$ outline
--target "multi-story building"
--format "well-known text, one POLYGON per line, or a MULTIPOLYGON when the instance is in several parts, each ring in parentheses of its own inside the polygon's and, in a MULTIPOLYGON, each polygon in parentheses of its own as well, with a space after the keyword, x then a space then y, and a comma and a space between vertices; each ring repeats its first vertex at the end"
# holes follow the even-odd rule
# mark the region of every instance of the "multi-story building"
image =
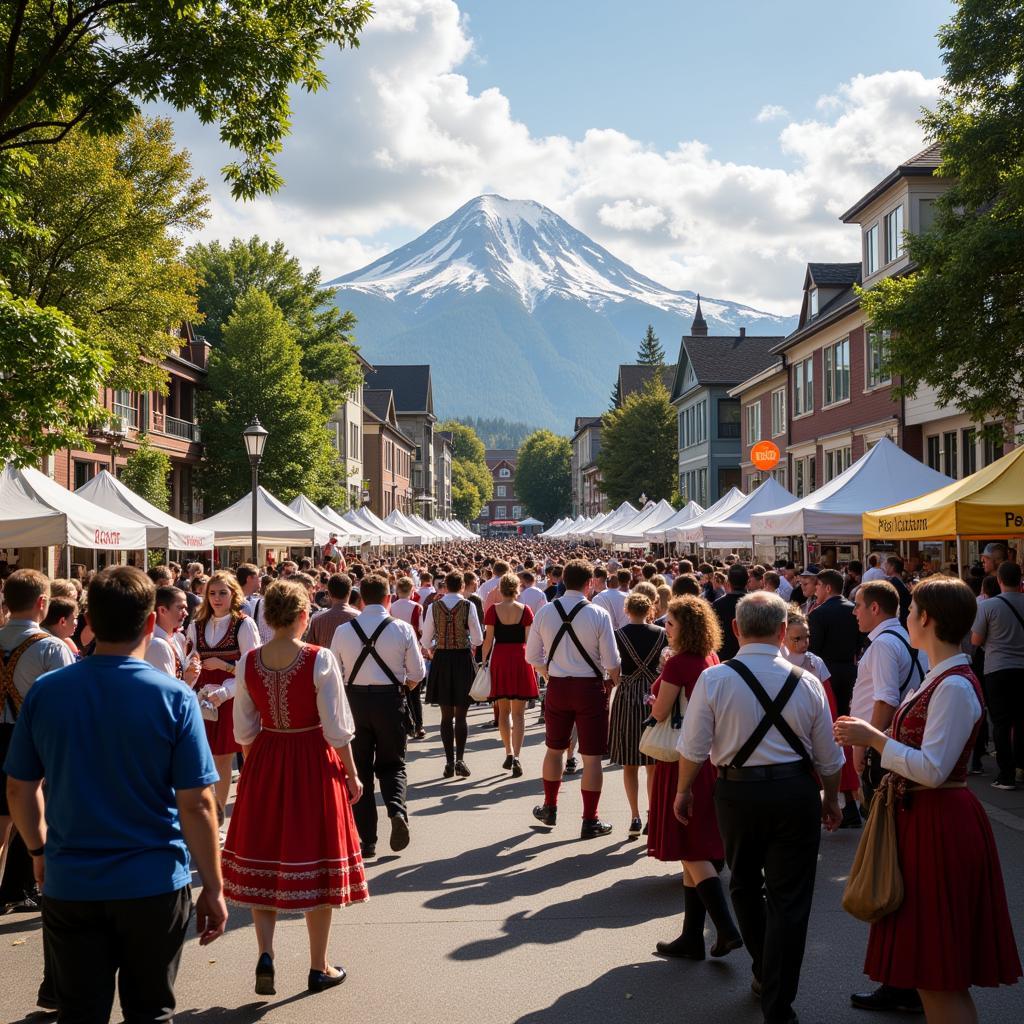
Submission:
POLYGON ((59 451, 43 460, 43 470, 65 487, 75 491, 104 468, 119 476, 129 456, 138 448, 140 437, 144 434, 152 447, 165 453, 171 460, 169 512, 175 517, 190 522, 203 517, 201 498, 193 487, 193 472, 202 455, 201 434, 196 415, 196 394, 205 385, 210 347, 194 330, 190 323, 173 332, 178 341, 176 349, 159 364, 168 376, 166 393, 104 389, 100 399, 107 414, 89 431, 94 450, 70 449, 59 451))
POLYGON ((656 374, 660 374, 661 379, 667 391, 671 393, 677 365, 663 365, 659 367, 653 364, 620 364, 617 377, 618 385, 617 391, 619 400, 617 404, 620 408, 631 395, 640 393, 656 374))
POLYGON ((767 367, 729 391, 729 396, 741 402, 741 489, 749 494, 768 477, 774 477, 783 487, 787 486, 788 473, 784 453, 787 445, 788 429, 788 379, 785 366, 781 359, 777 359, 767 367), (761 441, 772 441, 780 449, 780 461, 775 469, 767 471, 754 465, 750 450, 761 441))
POLYGON ((403 513, 414 512, 414 497, 411 479, 415 443, 401 429, 397 417, 393 392, 389 389, 363 388, 363 461, 369 493, 369 508, 377 515, 383 518, 396 508, 403 513))
POLYGON ((448 519, 452 518, 452 462, 454 455, 454 435, 448 431, 435 431, 434 436, 434 471, 435 501, 434 512, 435 518, 448 519))
POLYGON ((436 422, 433 405, 431 370, 430 365, 376 365, 365 374, 366 386, 372 389, 390 390, 393 394, 397 421, 402 432, 414 442, 411 485, 414 492, 412 511, 428 519, 435 517, 436 494, 435 476, 434 426, 436 422))
POLYGON ((730 394, 730 389, 779 361, 771 351, 782 339, 778 337, 748 336, 742 327, 738 336, 709 336, 699 300, 690 333, 682 338, 670 399, 677 412, 679 492, 685 501, 693 500, 706 507, 715 502, 731 488, 741 484, 741 401, 730 394))
MULTIPOLYGON (((363 460, 363 386, 361 382, 345 399, 327 425, 343 471, 344 486, 350 507, 359 508, 366 478, 363 460)), ((363 357, 355 353, 364 376, 374 369, 363 357)))
POLYGON ((486 451, 485 460, 492 477, 492 495, 473 524, 483 532, 493 530, 498 523, 508 526, 524 517, 525 513, 521 502, 516 493, 515 475, 518 453, 515 449, 495 449, 486 451))
MULTIPOLYGON (((593 516, 606 511, 606 499, 601 487, 601 474, 597 464, 597 459, 601 449, 602 416, 594 417, 576 417, 572 442, 571 469, 571 510, 574 518, 580 515, 593 516)), ((621 370, 620 366, 620 388, 621 384, 621 370)))

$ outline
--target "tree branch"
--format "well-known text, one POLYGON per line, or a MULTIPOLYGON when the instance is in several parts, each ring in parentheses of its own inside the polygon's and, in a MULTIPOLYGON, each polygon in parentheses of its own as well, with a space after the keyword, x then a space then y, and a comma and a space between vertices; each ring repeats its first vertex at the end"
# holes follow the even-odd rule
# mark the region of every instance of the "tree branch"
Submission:
POLYGON ((6 47, 5 62, 3 77, 2 93, 7 94, 11 89, 13 81, 17 43, 20 36, 27 4, 27 0, 18 0, 13 20, 10 36, 6 47))

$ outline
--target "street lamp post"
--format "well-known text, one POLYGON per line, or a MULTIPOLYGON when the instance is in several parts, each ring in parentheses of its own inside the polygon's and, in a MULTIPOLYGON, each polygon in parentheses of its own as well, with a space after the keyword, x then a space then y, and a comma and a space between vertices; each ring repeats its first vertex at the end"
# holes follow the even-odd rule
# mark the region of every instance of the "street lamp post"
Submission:
POLYGON ((252 472, 252 491, 251 495, 252 511, 252 529, 251 540, 253 564, 258 564, 258 509, 257 496, 259 473, 259 466, 269 432, 260 424, 257 417, 254 417, 242 433, 244 444, 250 461, 252 472))

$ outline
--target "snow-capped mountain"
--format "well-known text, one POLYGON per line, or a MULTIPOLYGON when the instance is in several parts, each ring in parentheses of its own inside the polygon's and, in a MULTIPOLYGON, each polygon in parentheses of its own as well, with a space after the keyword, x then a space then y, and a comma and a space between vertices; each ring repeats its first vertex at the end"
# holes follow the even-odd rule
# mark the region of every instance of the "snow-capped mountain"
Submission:
MULTIPOLYGON (((631 362, 648 323, 653 324, 673 362, 681 335, 687 332, 696 307, 696 294, 666 288, 627 265, 548 208, 536 202, 486 195, 477 197, 409 243, 358 271, 331 280, 339 306, 353 309, 359 318, 357 338, 369 362, 430 362, 434 368, 435 401, 443 415, 498 415, 566 430, 576 415, 596 415, 606 408, 619 363, 631 362)), ((702 309, 712 334, 737 334, 740 326, 757 335, 785 335, 796 318, 778 316, 725 300, 702 296, 702 309)))

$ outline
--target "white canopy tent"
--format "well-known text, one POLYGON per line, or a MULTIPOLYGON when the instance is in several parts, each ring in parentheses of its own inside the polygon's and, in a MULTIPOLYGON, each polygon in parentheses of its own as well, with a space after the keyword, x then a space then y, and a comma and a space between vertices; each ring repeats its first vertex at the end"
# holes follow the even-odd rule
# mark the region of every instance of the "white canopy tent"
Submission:
POLYGON ((572 521, 568 518, 564 517, 558 519, 552 526, 538 535, 541 538, 547 539, 557 536, 560 530, 572 521))
POLYGON ((640 510, 635 507, 627 500, 611 513, 601 520, 589 524, 582 533, 583 536, 598 538, 608 535, 611 531, 636 517, 640 510))
POLYGON ((480 540, 480 535, 478 534, 459 520, 452 520, 450 521, 467 540, 480 540))
POLYGON ((753 514, 777 509, 793 501, 795 497, 773 478, 769 478, 732 508, 713 517, 705 516, 690 526, 682 528, 682 540, 705 547, 723 548, 753 547, 753 534, 749 520, 753 514))
POLYGON ((39 548, 60 545, 95 550, 144 550, 147 545, 147 528, 143 523, 96 504, 65 488, 44 474, 32 468, 19 469, 8 463, 0 476, 0 548, 39 548))
POLYGON ((451 521, 440 519, 432 519, 428 522, 432 528, 442 534, 446 540, 454 541, 462 538, 453 527, 451 521))
POLYGON ((288 505, 289 510, 301 519, 320 530, 326 530, 329 538, 332 533, 337 535, 338 539, 342 546, 357 546, 367 542, 367 534, 356 531, 348 524, 342 522, 341 526, 323 512, 311 501, 304 495, 298 495, 288 505))
POLYGON ((861 538, 863 534, 863 513, 869 509, 885 507, 909 500, 952 483, 950 478, 926 466, 905 452, 887 438, 882 438, 874 447, 842 473, 810 494, 775 510, 752 515, 751 528, 755 535, 790 536, 819 535, 834 538, 861 538))
POLYGON ((104 468, 94 477, 74 493, 102 508, 140 524, 146 529, 146 548, 174 550, 179 552, 208 551, 214 547, 214 532, 181 521, 156 507, 131 490, 104 468))
POLYGON ((388 516, 384 517, 383 522, 387 525, 397 534, 404 536, 418 536, 418 544, 431 543, 431 536, 403 515, 398 509, 394 509, 388 516))
POLYGON ((419 534, 404 534, 391 527, 373 513, 369 508, 364 507, 359 509, 352 509, 345 513, 344 519, 357 525, 375 531, 381 535, 383 545, 416 545, 420 543, 419 534))
POLYGON ((704 514, 706 510, 695 501, 689 501, 681 510, 675 511, 671 517, 645 530, 644 535, 646 543, 667 543, 666 532, 683 525, 704 514))
POLYGON ((670 541, 683 542, 685 531, 705 521, 709 521, 730 511, 743 501, 745 496, 738 488, 732 487, 721 497, 699 516, 691 519, 687 522, 670 528, 665 524, 666 537, 670 541))
POLYGON ((615 529, 612 538, 612 543, 617 546, 643 546, 647 543, 644 533, 648 529, 675 516, 677 510, 667 501, 663 499, 656 504, 650 504, 630 521, 615 529))
POLYGON ((345 530, 349 536, 362 538, 360 544, 366 543, 372 546, 381 546, 383 541, 379 533, 357 525, 347 520, 330 506, 326 505, 319 510, 325 518, 340 530, 345 530))
POLYGON ((412 514, 407 517, 410 522, 419 529, 423 530, 428 539, 428 543, 446 542, 451 539, 435 526, 418 515, 412 514))
MULTIPOLYGON (((310 546, 325 543, 329 538, 331 528, 317 527, 301 518, 259 485, 256 492, 257 504, 257 539, 260 544, 282 546, 310 546)), ((216 544, 226 546, 249 545, 252 533, 252 491, 222 511, 196 525, 204 529, 213 531, 216 544)))
POLYGON ((516 527, 528 527, 543 526, 542 522, 533 517, 528 517, 516 523, 516 527))

